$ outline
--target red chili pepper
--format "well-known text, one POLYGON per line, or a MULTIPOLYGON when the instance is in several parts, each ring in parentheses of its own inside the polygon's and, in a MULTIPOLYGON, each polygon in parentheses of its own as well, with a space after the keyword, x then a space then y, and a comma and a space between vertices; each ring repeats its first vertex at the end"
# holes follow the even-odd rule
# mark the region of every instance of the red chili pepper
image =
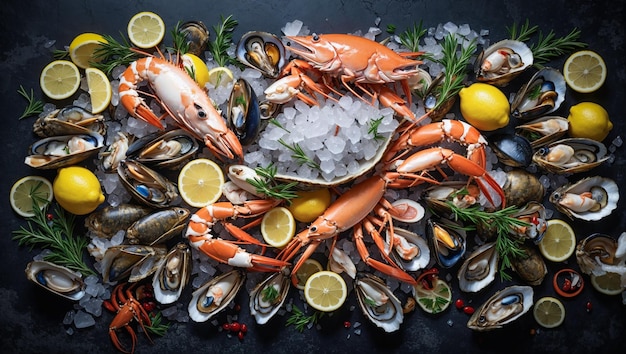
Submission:
POLYGON ((463 300, 461 299, 457 299, 455 302, 455 307, 460 310, 465 306, 463 305, 465 305, 463 300))
POLYGON ((344 323, 344 327, 346 328, 350 328, 351 327, 351 323, 349 321, 345 321, 344 323))
POLYGON ((587 312, 591 312, 592 308, 592 304, 589 300, 586 304, 586 308, 587 312))
POLYGON ((240 331, 244 333, 246 333, 248 329, 246 324, 244 322, 243 324, 242 322, 240 331))
POLYGON ((230 324, 230 331, 235 332, 239 332, 241 329, 241 324, 237 322, 234 322, 230 324))
POLYGON ((570 292, 572 289, 571 285, 571 281, 568 279, 564 279, 564 282, 562 288, 563 291, 570 292))
POLYGON ((156 307, 156 303, 152 301, 150 301, 142 303, 142 307, 148 312, 149 312, 153 311, 156 307))
POLYGON ((468 315, 472 315, 475 311, 476 310, 472 307, 470 306, 466 306, 464 307, 463 308, 463 312, 468 315))
POLYGON ((244 332, 240 331, 238 333, 238 338, 239 340, 243 340, 244 338, 244 332))
POLYGON ((533 215, 531 219, 531 223, 535 225, 538 225, 539 223, 539 221, 536 215, 533 215))
POLYGON ((222 326, 223 329, 227 331, 229 331, 231 327, 232 326, 228 323, 224 323, 222 326))

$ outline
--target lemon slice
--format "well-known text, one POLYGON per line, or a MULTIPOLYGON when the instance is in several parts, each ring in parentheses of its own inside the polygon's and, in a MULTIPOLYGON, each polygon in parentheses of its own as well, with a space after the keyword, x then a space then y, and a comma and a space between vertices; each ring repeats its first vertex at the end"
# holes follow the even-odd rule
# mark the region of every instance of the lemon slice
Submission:
POLYGON ((14 183, 10 192, 10 202, 12 207, 15 212, 24 217, 31 217, 35 216, 32 208, 35 201, 40 208, 44 208, 46 204, 52 200, 53 194, 53 188, 51 183, 46 178, 38 176, 26 176, 14 183), (46 203, 38 204, 42 200, 48 201, 46 203))
POLYGON ((225 67, 217 67, 209 70, 209 77, 208 82, 215 87, 220 86, 225 86, 230 82, 234 81, 234 76, 231 70, 225 67))
POLYGON ((91 63, 100 61, 101 59, 94 58, 94 53, 103 43, 107 43, 106 39, 101 35, 94 33, 84 33, 75 37, 70 44, 69 49, 69 54, 72 61, 75 64, 80 68, 85 69, 91 67, 91 63))
POLYGON ((426 312, 435 314, 444 311, 450 305, 452 296, 450 286, 443 280, 437 278, 432 289, 427 289, 419 284, 415 287, 415 298, 419 306, 426 312))
POLYGON ((190 53, 182 55, 183 60, 183 64, 185 68, 190 75, 198 84, 202 89, 209 81, 209 71, 206 64, 202 59, 195 55, 190 53))
POLYGON ((586 93, 594 92, 604 84, 607 73, 606 65, 602 57, 593 51, 588 50, 584 50, 573 53, 566 61, 564 65, 563 72, 565 80, 570 87, 577 92, 586 93))
POLYGON ((188 162, 181 170, 178 177, 178 188, 182 199, 191 206, 196 207, 204 207, 217 201, 222 196, 222 187, 224 183, 224 175, 220 167, 213 161, 208 159, 200 158, 188 162))
POLYGON ((565 318, 565 309, 561 301, 553 297, 542 297, 535 303, 533 313, 535 319, 540 326, 547 328, 554 328, 562 324, 565 318))
POLYGON ((318 272, 323 270, 322 265, 317 260, 313 259, 306 259, 298 270, 295 274, 295 277, 297 281, 296 288, 301 289, 299 290, 304 290, 306 282, 311 275, 318 272))
POLYGON ((541 253, 547 259, 554 262, 561 262, 567 260, 574 252, 576 245, 576 238, 573 230, 570 225, 563 221, 558 219, 552 219, 547 221, 547 229, 543 237, 538 246, 541 253))
POLYGON ((310 306, 317 310, 325 312, 331 312, 336 310, 344 304, 347 296, 347 287, 345 282, 340 275, 331 271, 320 271, 311 275, 305 284, 304 295, 307 302, 310 306))
POLYGON ((110 82, 106 74, 100 70, 95 68, 86 68, 86 74, 88 87, 92 106, 92 113, 95 114, 104 111, 108 106, 111 100, 112 94, 112 90, 110 82))
POLYGON ((261 225, 261 233, 266 243, 274 247, 281 248, 285 246, 293 237, 295 233, 295 228, 296 224, 293 216, 289 210, 283 207, 276 207, 267 212, 263 217, 261 225))
POLYGON ((598 276, 593 274, 590 276, 591 282, 594 288, 598 291, 604 294, 609 295, 617 295, 622 293, 625 289, 621 285, 621 278, 619 274, 608 272, 602 275, 598 276))
POLYGON ((77 66, 69 60, 57 60, 48 64, 42 71, 40 77, 40 85, 43 92, 51 99, 61 100, 72 96, 78 89, 80 85, 80 74, 77 66))
POLYGON ((161 17, 154 13, 145 11, 138 13, 131 18, 128 24, 127 31, 130 41, 137 47, 146 49, 157 46, 163 39, 165 32, 165 25, 161 17))

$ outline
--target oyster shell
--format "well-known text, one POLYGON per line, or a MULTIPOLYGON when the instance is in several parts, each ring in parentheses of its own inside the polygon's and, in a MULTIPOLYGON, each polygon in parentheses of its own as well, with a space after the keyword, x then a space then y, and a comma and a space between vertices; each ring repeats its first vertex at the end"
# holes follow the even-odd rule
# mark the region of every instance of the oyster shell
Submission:
POLYGON ((531 121, 525 124, 519 125, 515 128, 517 134, 527 139, 530 143, 532 148, 535 149, 550 143, 562 137, 569 130, 569 124, 566 118, 558 116, 544 116, 531 121))
POLYGON ((210 36, 210 32, 203 22, 199 21, 187 21, 180 25, 179 30, 186 37, 184 37, 188 44, 188 48, 187 52, 195 55, 202 58, 204 53, 207 49, 210 36))
POLYGON ((64 108, 52 111, 48 115, 38 118, 33 125, 33 129, 34 133, 41 137, 47 137, 65 135, 87 134, 94 132, 104 136, 106 132, 106 126, 104 122, 104 116, 99 114, 95 115, 81 107, 75 106, 69 106, 64 108))
POLYGON ((599 220, 611 214, 612 211, 616 209, 619 198, 619 190, 617 184, 611 179, 597 176, 582 179, 572 184, 572 183, 560 187, 550 195, 550 202, 554 204, 559 211, 571 218, 577 218, 588 221, 593 220, 599 220))
POLYGON ((355 281, 355 291, 359 306, 365 315, 372 323, 381 328, 386 332, 393 332, 399 329, 404 317, 402 305, 400 301, 382 279, 369 273, 364 273, 359 275, 355 281))
POLYGON ((125 160, 120 162, 117 171, 123 185, 136 200, 146 205, 153 207, 160 208, 169 206, 178 196, 178 191, 175 185, 166 178, 155 171, 136 161, 130 160, 125 160))
POLYGON ((478 331, 486 331, 501 328, 505 325, 515 320, 530 310, 534 302, 533 298, 534 294, 532 287, 528 286, 510 286, 497 292, 478 308, 470 318, 467 323, 468 328, 478 331))
POLYGON ((532 52, 526 44, 520 41, 510 40, 502 40, 490 46, 481 52, 477 57, 475 63, 475 70, 477 82, 478 81, 498 86, 503 86, 516 77, 533 64, 534 57, 532 52))
POLYGON ((547 273, 547 267, 543 258, 535 248, 521 243, 520 248, 524 250, 526 256, 516 256, 511 259, 511 267, 524 281, 530 285, 535 286, 539 285, 543 282, 544 278, 547 273))
POLYGON ((183 243, 178 243, 170 250, 158 267, 155 272, 152 281, 155 299, 162 304, 169 304, 177 301, 189 280, 192 268, 191 250, 187 244, 183 243))
POLYGON ((188 308, 189 315, 192 320, 196 322, 205 322, 225 308, 235 297, 245 280, 245 273, 240 270, 235 269, 211 279, 195 291, 193 293, 188 308))
POLYGON ((519 90, 515 96, 511 104, 511 113, 513 117, 520 119, 527 120, 549 114, 557 110, 565 99, 566 87, 566 83, 562 74, 556 69, 545 67, 540 70, 523 86, 519 90))
POLYGON ((451 221, 444 219, 434 222, 432 218, 429 220, 426 228, 437 263, 442 267, 449 268, 455 265, 465 253, 466 247, 466 238, 465 231, 459 228, 459 225, 451 221))
POLYGON ((495 242, 491 242, 481 246, 472 252, 463 263, 459 269, 457 276, 459 283, 459 290, 466 292, 477 292, 483 289, 493 281, 498 270, 498 255, 495 242))
POLYGON ((238 60, 244 64, 259 71, 265 76, 271 78, 278 78, 282 69, 287 62, 286 51, 282 42, 277 36, 266 32, 252 31, 244 34, 241 38, 237 45, 235 54, 238 60))
POLYGON ((154 273, 160 261, 167 253, 165 246, 159 245, 152 246, 134 245, 119 245, 110 247, 107 249, 101 263, 103 278, 104 283, 112 283, 123 279, 129 276, 129 282, 136 282, 154 273))
POLYGON ((145 165, 170 169, 179 169, 187 162, 192 159, 198 151, 199 147, 198 141, 190 134, 181 128, 153 135, 149 135, 134 142, 128 147, 127 156, 145 165))
POLYGON ((609 272, 617 273, 622 275, 622 286, 626 288, 626 232, 623 232, 617 240, 605 234, 595 233, 587 237, 579 242, 576 248, 576 258, 582 272, 586 274, 599 276, 609 272))
POLYGON ((291 284, 290 271, 285 267, 281 272, 271 273, 250 292, 250 299, 249 303, 250 311, 258 324, 265 324, 276 314, 283 304, 287 297, 291 284))
POLYGON ((394 246, 389 251, 390 237, 391 237, 389 228, 386 232, 386 241, 385 246, 392 259, 405 271, 416 271, 427 267, 430 262, 430 250, 427 242, 424 238, 417 234, 408 230, 398 227, 394 227, 394 236, 395 240, 393 242, 394 246))
POLYGON ((233 85, 228 104, 226 118, 228 126, 235 134, 240 141, 242 145, 248 145, 256 140, 260 130, 261 117, 261 113, 258 100, 256 95, 249 83, 244 79, 239 78, 233 85))
POLYGON ((128 133, 121 132, 117 132, 113 142, 99 151, 98 155, 98 159, 101 164, 104 171, 108 173, 115 172, 118 167, 120 162, 126 159, 128 149, 130 144, 131 138, 128 133))
POLYGON ((581 138, 569 138, 556 141, 540 148, 535 152, 532 158, 535 163, 542 168, 550 172, 559 174, 585 172, 601 164, 609 158, 606 147, 600 142, 591 139, 581 138))
POLYGON ((25 270, 27 278, 45 289, 70 300, 77 301, 81 299, 85 294, 85 286, 80 273, 47 261, 31 261, 27 266, 25 270))
POLYGON ((506 173, 506 180, 502 188, 504 192, 507 206, 511 205, 520 206, 525 205, 532 201, 540 202, 544 199, 545 190, 544 186, 540 183, 539 179, 533 174, 521 169, 514 169, 506 173))
POLYGON ((55 169, 76 164, 86 159, 101 149, 104 145, 104 140, 103 136, 94 132, 86 134, 55 136, 41 139, 32 144, 29 150, 29 154, 25 159, 25 163, 33 168, 46 169, 55 169))

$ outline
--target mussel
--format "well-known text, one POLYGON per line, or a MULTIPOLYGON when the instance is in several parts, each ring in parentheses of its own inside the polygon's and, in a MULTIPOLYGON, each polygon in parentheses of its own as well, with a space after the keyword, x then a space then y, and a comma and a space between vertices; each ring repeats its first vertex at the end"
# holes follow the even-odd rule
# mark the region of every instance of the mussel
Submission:
POLYGON ((155 171, 136 161, 130 160, 125 160, 119 163, 117 171, 123 185, 136 200, 148 206, 160 208, 169 206, 178 196, 178 191, 175 185, 166 178, 155 171))
POLYGON ((359 274, 355 282, 355 291, 359 306, 364 314, 372 323, 381 328, 386 332, 393 332, 399 329, 404 317, 403 310, 400 300, 394 294, 381 278, 368 273, 359 274))
POLYGON ((481 246, 472 252, 463 263, 458 272, 457 277, 459 281, 459 290, 466 292, 477 292, 483 289, 493 281, 498 270, 498 253, 496 249, 495 242, 491 242, 481 246))
POLYGON ((533 149, 543 146, 560 138, 569 130, 569 124, 566 118, 558 116, 543 116, 525 124, 519 125, 515 128, 517 134, 522 136, 529 141, 533 149))
POLYGON ((511 258, 511 268, 517 273, 520 278, 530 285, 535 286, 540 285, 543 281, 547 272, 547 267, 543 258, 535 248, 522 243, 518 246, 523 250, 524 255, 517 255, 511 258))
POLYGON ((78 106, 69 106, 64 108, 54 110, 45 116, 38 118, 33 125, 33 129, 34 133, 41 137, 47 137, 63 135, 68 135, 87 134, 94 132, 104 136, 106 132, 106 126, 104 122, 104 116, 100 114, 95 115, 78 106))
POLYGON ((198 141, 190 134, 181 128, 153 135, 149 135, 137 140, 130 145, 126 154, 128 157, 148 166, 172 169, 179 169, 187 162, 194 157, 199 148, 198 141))
POLYGON ((261 114, 258 100, 256 95, 249 83, 244 79, 239 78, 234 84, 229 98, 226 119, 229 127, 235 134, 240 141, 242 145, 247 145, 253 142, 257 137, 260 130, 261 114))
POLYGON ((394 261, 403 269, 407 271, 416 271, 425 268, 430 262, 430 250, 427 242, 424 238, 417 234, 408 230, 395 226, 393 230, 395 239, 391 240, 390 230, 387 230, 386 235, 386 242, 385 246, 393 245, 389 253, 394 261))
POLYGON ((210 32, 203 22, 199 21, 187 21, 180 25, 178 29, 183 35, 184 33, 184 38, 188 44, 188 48, 187 52, 195 55, 202 58, 204 53, 207 49, 210 36, 210 32))
POLYGON ((515 320, 530 310, 534 302, 533 298, 534 294, 533 288, 529 286, 510 286, 497 292, 492 296, 482 305, 477 309, 467 322, 467 327, 473 330, 480 331, 486 331, 501 328, 505 325, 515 320))
POLYGON ((238 43, 236 50, 236 58, 245 65, 260 71, 265 76, 271 78, 277 78, 287 61, 285 48, 281 40, 276 36, 270 33, 254 31, 255 32, 248 32, 243 35, 238 43))
POLYGON ((438 264, 444 268, 449 268, 455 265, 465 253, 466 247, 466 238, 465 231, 460 228, 460 225, 446 219, 442 219, 436 221, 429 219, 426 227, 428 236, 432 245, 433 253, 438 264))
POLYGON ((557 110, 565 99, 566 85, 563 75, 556 69, 546 67, 536 72, 527 84, 521 87, 515 96, 511 104, 511 112, 512 116, 519 119, 528 120, 552 113, 557 110))
POLYGON ((535 163, 542 168, 550 172, 559 174, 585 172, 601 164, 609 158, 606 147, 602 143, 592 139, 582 138, 569 138, 556 141, 540 148, 535 152, 532 158, 535 163))
POLYGON ((86 134, 55 136, 41 139, 32 144, 29 150, 29 154, 25 159, 25 163, 32 167, 42 169, 55 169, 76 164, 86 159, 96 152, 105 145, 103 136, 94 132, 86 134))
POLYGON ((81 299, 85 294, 85 284, 83 283, 82 276, 79 272, 73 271, 65 267, 57 265, 53 263, 45 261, 33 261, 27 264, 25 271, 27 278, 45 289, 70 300, 77 301, 81 299))
POLYGON ((138 245, 120 245, 110 247, 107 249, 101 263, 103 278, 104 283, 119 281, 129 276, 129 282, 136 282, 154 273, 162 258, 166 255, 167 249, 161 245, 150 246, 138 245))
POLYGON ((497 156, 500 162, 506 165, 514 167, 523 167, 527 166, 531 163, 533 155, 533 150, 529 141, 522 136, 512 134, 508 134, 496 134, 490 138, 490 145, 497 156))
POLYGON ((188 245, 184 243, 178 243, 170 250, 154 273, 152 283, 155 299, 162 304, 170 304, 177 301, 189 280, 192 268, 191 251, 188 245))
POLYGON ((85 220, 85 227, 92 233, 99 237, 107 238, 111 238, 119 231, 127 229, 136 221, 152 212, 152 208, 143 205, 123 204, 116 206, 107 206, 88 215, 85 220))
POLYGON ((503 86, 516 77, 533 64, 534 57, 532 52, 526 44, 520 41, 510 40, 502 40, 490 46, 481 52, 477 57, 475 63, 475 71, 477 81, 492 84, 498 86, 503 86))
POLYGON ((235 269, 211 279, 195 291, 193 293, 188 308, 189 315, 192 320, 196 322, 205 322, 225 308, 234 298, 245 281, 245 273, 240 270, 235 269))
POLYGON ((126 231, 126 237, 130 244, 137 244, 152 245, 165 242, 179 234, 187 227, 186 222, 190 214, 189 209, 178 207, 172 207, 159 210, 144 216, 133 223, 126 231))
POLYGON ((271 273, 250 292, 250 299, 249 303, 250 311, 258 324, 265 324, 276 314, 283 304, 287 297, 291 284, 289 268, 285 268, 279 272, 271 273))
POLYGON ((599 220, 611 214, 616 209, 619 198, 619 190, 617 184, 611 179, 598 176, 594 176, 581 179, 579 181, 562 186, 555 190, 550 196, 550 202, 554 204, 559 211, 571 218, 577 218, 588 221, 599 220))

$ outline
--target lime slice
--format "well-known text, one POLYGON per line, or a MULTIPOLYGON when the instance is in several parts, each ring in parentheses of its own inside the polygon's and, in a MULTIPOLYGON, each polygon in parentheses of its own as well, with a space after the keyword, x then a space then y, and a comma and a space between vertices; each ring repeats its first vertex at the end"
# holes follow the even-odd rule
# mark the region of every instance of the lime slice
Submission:
POLYGON ((421 284, 415 285, 415 298, 419 306, 428 313, 434 314, 439 313, 447 309, 451 302, 452 297, 449 285, 443 279, 437 279, 433 284, 433 288, 431 289, 424 288, 421 284))

